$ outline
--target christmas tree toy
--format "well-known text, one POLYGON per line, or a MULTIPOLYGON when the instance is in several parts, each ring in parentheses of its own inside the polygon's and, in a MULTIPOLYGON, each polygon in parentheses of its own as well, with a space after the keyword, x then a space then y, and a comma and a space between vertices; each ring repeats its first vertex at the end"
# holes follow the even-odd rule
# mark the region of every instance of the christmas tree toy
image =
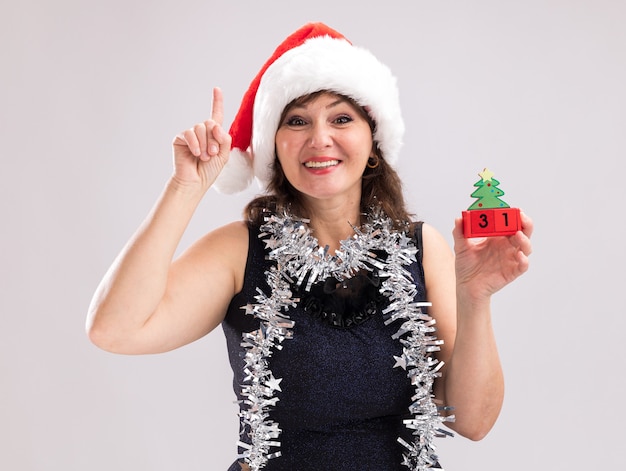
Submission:
POLYGON ((467 210, 462 212, 464 236, 467 238, 478 237, 508 236, 514 234, 521 229, 520 209, 512 208, 500 198, 504 193, 499 187, 500 182, 493 177, 493 172, 486 168, 478 175, 482 178, 473 185, 478 188, 470 195, 477 199, 467 210))

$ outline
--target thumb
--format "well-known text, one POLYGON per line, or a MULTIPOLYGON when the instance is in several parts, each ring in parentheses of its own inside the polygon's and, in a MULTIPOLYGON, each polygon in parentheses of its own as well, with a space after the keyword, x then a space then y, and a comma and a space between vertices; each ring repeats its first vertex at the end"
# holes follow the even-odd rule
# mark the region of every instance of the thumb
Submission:
POLYGON ((455 217, 454 228, 452 234, 455 241, 462 239, 464 239, 463 228, 463 222, 462 218, 458 217, 456 219, 455 217))

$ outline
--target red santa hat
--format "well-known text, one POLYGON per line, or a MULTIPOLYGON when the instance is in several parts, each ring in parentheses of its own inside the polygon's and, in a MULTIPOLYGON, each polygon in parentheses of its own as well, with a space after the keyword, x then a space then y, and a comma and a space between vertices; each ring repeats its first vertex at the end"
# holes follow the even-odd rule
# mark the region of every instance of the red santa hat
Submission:
POLYGON ((321 23, 309 23, 300 28, 281 43, 256 76, 244 96, 239 110, 231 126, 229 133, 232 138, 231 157, 213 186, 222 193, 237 193, 247 188, 254 176, 264 188, 272 176, 272 167, 275 157, 275 136, 283 109, 296 98, 322 90, 327 90, 350 97, 367 110, 376 125, 374 138, 388 163, 394 164, 397 160, 404 132, 404 125, 401 113, 396 80, 389 69, 367 50, 352 45, 343 35, 321 23))

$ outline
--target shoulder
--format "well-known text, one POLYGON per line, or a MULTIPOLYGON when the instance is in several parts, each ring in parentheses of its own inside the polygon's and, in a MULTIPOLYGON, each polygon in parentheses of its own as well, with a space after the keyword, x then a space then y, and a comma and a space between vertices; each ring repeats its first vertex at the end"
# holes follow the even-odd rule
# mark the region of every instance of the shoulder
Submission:
POLYGON ((450 246, 440 231, 435 228, 427 223, 422 223, 422 235, 424 243, 427 246, 425 250, 451 252, 450 246))
POLYGON ((194 244, 191 249, 199 258, 208 257, 213 260, 218 261, 225 265, 230 267, 236 273, 245 267, 247 256, 249 236, 249 232, 247 224, 243 221, 235 221, 215 229, 205 235, 194 244))
POLYGON ((194 268, 199 276, 215 278, 229 277, 233 282, 236 291, 241 285, 246 264, 248 248, 248 225, 243 221, 236 221, 217 228, 207 233, 193 244, 180 258, 178 262, 194 268))
MULTIPOLYGON (((246 223, 242 221, 236 221, 217 228, 207 233, 190 246, 186 253, 201 258, 205 256, 209 256, 213 258, 223 259, 228 256, 237 254, 243 251, 247 251, 248 239, 248 229, 246 223)), ((245 252, 244 254, 244 263, 245 261, 245 252)))
POLYGON ((436 229, 432 226, 426 223, 422 223, 422 235, 425 253, 435 253, 440 252, 444 253, 446 252, 452 254, 451 250, 449 245, 441 233, 436 229))
POLYGON ((244 221, 240 220, 238 221, 234 221, 218 228, 213 231, 213 232, 226 234, 243 236, 247 236, 248 232, 248 224, 244 221))
POLYGON ((454 255, 448 243, 441 233, 431 225, 424 223, 422 227, 422 236, 423 250, 422 261, 425 273, 426 285, 430 285, 431 291, 434 284, 439 285, 445 280, 447 284, 453 275, 454 267, 454 255))
POLYGON ((226 247, 230 247, 236 250, 247 246, 248 242, 248 225, 243 221, 235 221, 215 229, 211 231, 204 236, 195 244, 201 248, 205 249, 220 250, 226 247))

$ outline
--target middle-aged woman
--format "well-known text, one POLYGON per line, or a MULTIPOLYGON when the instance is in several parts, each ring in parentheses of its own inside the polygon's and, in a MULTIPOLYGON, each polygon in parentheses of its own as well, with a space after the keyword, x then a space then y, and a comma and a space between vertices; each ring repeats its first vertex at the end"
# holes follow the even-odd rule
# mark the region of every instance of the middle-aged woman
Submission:
POLYGON ((174 138, 174 172, 157 204, 113 264, 96 291, 87 320, 90 340, 107 351, 130 354, 166 352, 197 340, 221 324, 225 333, 240 411, 239 455, 228 470, 420 470, 439 466, 432 439, 445 433, 442 423, 470 439, 481 439, 495 423, 503 401, 503 377, 492 327, 490 297, 527 270, 532 221, 522 213, 522 230, 511 236, 477 240, 464 238, 460 219, 454 227, 454 255, 435 228, 413 221, 406 208, 398 175, 394 170, 404 130, 395 80, 385 65, 323 24, 308 24, 285 39, 252 82, 229 133, 223 129, 223 99, 220 89, 214 89, 212 117, 174 138), (267 191, 248 204, 244 219, 213 230, 173 261, 178 244, 199 202, 212 185, 230 193, 246 187, 254 174, 267 191))

